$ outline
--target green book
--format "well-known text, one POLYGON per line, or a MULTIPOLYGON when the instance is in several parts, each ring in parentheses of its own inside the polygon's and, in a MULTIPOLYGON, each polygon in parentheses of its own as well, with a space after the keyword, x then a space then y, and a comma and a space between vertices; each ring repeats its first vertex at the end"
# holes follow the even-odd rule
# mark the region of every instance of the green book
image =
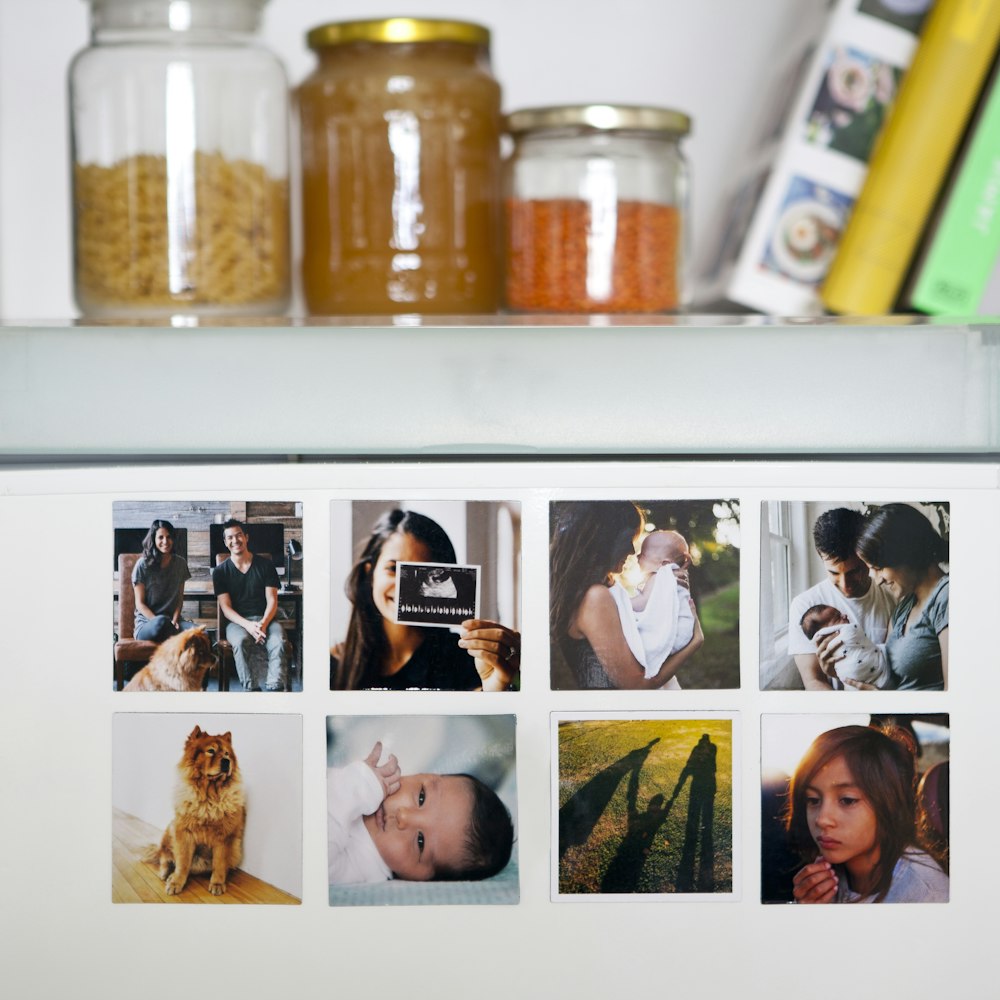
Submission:
POLYGON ((966 153, 955 171, 952 183, 943 203, 936 228, 931 232, 909 296, 909 306, 922 312, 935 315, 974 315, 982 312, 983 298, 1000 254, 1000 77, 994 75, 966 148, 966 153))

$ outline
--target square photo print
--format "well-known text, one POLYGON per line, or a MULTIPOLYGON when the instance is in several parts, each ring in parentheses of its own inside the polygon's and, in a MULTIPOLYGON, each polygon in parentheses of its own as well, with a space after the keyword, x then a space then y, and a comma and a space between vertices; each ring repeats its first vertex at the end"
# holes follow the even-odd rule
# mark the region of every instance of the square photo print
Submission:
POLYGON ((335 501, 331 503, 330 689, 335 690, 394 690, 507 691, 519 688, 521 659, 520 608, 520 504, 515 502, 445 500, 335 501))
POLYGON ((302 689, 303 586, 303 544, 301 503, 293 501, 139 500, 113 502, 113 666, 116 691, 297 691, 302 689))
POLYGON ((381 716, 332 716, 327 718, 328 881, 330 905, 509 904, 518 902, 516 746, 514 715, 385 715, 381 716))
POLYGON ((762 504, 761 531, 760 679, 763 690, 885 690, 940 691, 948 687, 950 503, 941 501, 879 502, 767 501, 762 504))
POLYGON ((763 715, 761 725, 762 820, 761 887, 763 903, 829 904, 834 903, 943 903, 949 900, 949 790, 950 730, 948 714, 907 714, 763 715))
POLYGON ((706 712, 694 718, 655 712, 641 718, 623 714, 574 716, 555 714, 552 718, 553 758, 553 829, 552 899, 632 899, 639 895, 666 900, 701 898, 733 899, 739 873, 734 870, 734 815, 738 814, 739 783, 734 783, 735 716, 706 712))
POLYGON ((552 689, 726 689, 739 687, 740 505, 737 499, 664 499, 656 500, 570 500, 550 504, 550 647, 552 689))
POLYGON ((273 714, 115 713, 112 718, 112 901, 116 903, 196 903, 299 904, 302 892, 302 716, 273 714))

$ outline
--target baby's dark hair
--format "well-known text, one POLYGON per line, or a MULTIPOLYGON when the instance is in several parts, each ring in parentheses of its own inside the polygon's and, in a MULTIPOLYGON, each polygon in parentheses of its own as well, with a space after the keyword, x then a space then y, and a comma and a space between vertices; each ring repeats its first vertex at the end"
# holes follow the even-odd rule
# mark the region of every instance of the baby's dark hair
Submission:
POLYGON ((822 604, 818 604, 809 608, 803 615, 799 623, 805 635, 808 639, 812 640, 817 632, 823 627, 823 623, 820 617, 822 613, 829 609, 830 605, 822 604))
POLYGON ((512 819, 509 812, 497 794, 479 779, 469 774, 451 775, 466 779, 470 784, 473 796, 473 802, 464 858, 455 866, 440 867, 435 870, 435 879, 444 881, 481 880, 497 874, 505 868, 511 857, 514 834, 512 819))

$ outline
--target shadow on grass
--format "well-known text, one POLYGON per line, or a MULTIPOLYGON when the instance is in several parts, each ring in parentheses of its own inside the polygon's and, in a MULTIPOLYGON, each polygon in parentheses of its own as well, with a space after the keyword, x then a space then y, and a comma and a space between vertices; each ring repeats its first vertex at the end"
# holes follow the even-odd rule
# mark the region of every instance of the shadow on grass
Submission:
POLYGON ((673 805, 678 789, 667 803, 660 792, 651 798, 645 811, 640 813, 637 808, 639 773, 638 767, 630 774, 627 795, 627 831, 615 856, 609 865, 601 882, 601 893, 624 893, 636 891, 643 868, 656 834, 665 821, 673 805))
MULTIPOLYGON (((658 736, 644 746, 636 749, 602 770, 578 789, 559 809, 559 857, 562 858, 569 847, 585 843, 597 822, 605 810, 624 776, 631 772, 629 787, 631 796, 633 783, 637 791, 639 773, 653 746, 660 741, 658 736)), ((634 805, 634 795, 630 800, 630 818, 634 805)))
POLYGON ((677 892, 712 892, 714 888, 715 851, 714 846, 714 806, 716 791, 716 764, 717 748, 704 733, 691 753, 675 787, 671 802, 676 798, 688 776, 691 780, 685 836, 675 887, 677 892))
POLYGON ((674 888, 678 892, 712 892, 714 888, 715 851, 713 830, 717 748, 704 733, 692 750, 668 801, 660 792, 651 798, 645 811, 640 813, 637 807, 639 769, 634 769, 630 775, 627 797, 627 831, 601 882, 601 893, 628 893, 637 891, 644 866, 656 836, 689 778, 691 782, 684 842, 674 888))

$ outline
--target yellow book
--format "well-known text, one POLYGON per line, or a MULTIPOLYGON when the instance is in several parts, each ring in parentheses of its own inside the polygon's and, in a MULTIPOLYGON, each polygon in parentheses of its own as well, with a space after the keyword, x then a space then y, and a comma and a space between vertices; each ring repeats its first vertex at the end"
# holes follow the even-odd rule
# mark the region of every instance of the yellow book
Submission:
POLYGON ((867 178, 852 212, 820 295, 824 305, 833 312, 854 315, 877 315, 891 312, 922 232, 990 68, 1000 40, 1000 0, 938 0, 927 21, 911 67, 904 78, 871 159, 867 178))

